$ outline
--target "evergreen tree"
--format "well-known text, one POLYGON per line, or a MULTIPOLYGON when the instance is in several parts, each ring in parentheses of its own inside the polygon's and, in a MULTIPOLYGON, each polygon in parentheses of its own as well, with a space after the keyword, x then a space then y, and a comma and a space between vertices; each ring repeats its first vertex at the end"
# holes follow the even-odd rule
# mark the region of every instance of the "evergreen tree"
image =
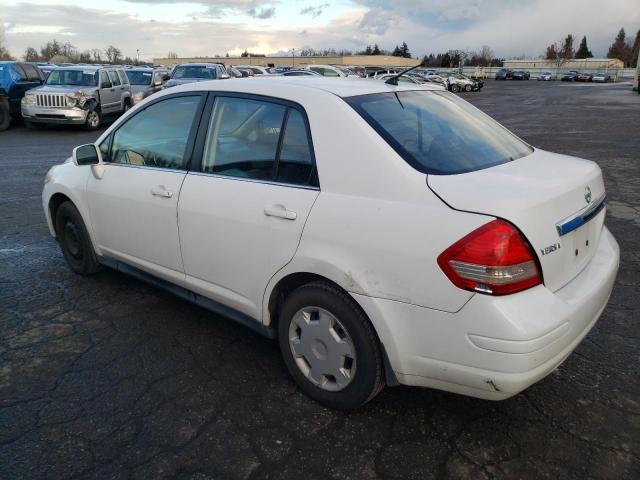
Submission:
POLYGON ((583 36, 583 38, 580 43, 579 47, 575 55, 575 58, 578 59, 592 58, 594 56, 588 48, 587 43, 586 36, 583 36))
POLYGON ((442 55, 441 65, 439 66, 443 67, 448 68, 451 66, 451 58, 449 55, 449 53, 444 53, 446 54, 442 55))
POLYGON ((367 45, 367 46, 364 53, 366 55, 372 55, 373 50, 371 46, 369 45, 367 45))
POLYGON ((377 43, 375 43, 372 51, 372 55, 381 55, 381 51, 377 43))
POLYGON ((398 56, 396 57, 402 56, 401 50, 400 49, 398 45, 397 44, 392 52, 392 56, 398 56))
POLYGON ((631 55, 632 47, 626 43, 626 35, 624 29, 625 28, 621 28, 613 43, 610 47, 608 51, 607 58, 616 58, 622 60, 626 66, 631 64, 631 55))
POLYGON ((573 35, 569 34, 564 41, 559 53, 563 59, 570 59, 574 58, 575 54, 573 46, 574 39, 573 35))
POLYGON ((405 58, 411 58, 411 55, 409 51, 408 46, 406 43, 407 42, 403 42, 400 48, 400 56, 404 57, 405 58))
POLYGON ((636 68, 638 63, 638 56, 640 52, 640 30, 638 30, 631 51, 631 67, 636 68))

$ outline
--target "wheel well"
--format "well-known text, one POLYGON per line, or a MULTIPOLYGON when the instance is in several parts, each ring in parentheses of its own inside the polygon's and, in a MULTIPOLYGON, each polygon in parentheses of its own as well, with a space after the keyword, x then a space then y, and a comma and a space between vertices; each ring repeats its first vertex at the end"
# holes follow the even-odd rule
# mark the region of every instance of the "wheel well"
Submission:
MULTIPOLYGON (((323 276, 306 272, 298 272, 286 276, 279 280, 271 292, 268 304, 268 308, 270 320, 270 327, 277 332, 279 319, 278 314, 287 296, 297 288, 308 283, 316 281, 322 281, 328 283, 341 290, 350 296, 348 292, 339 285, 323 276)), ((372 324, 373 330, 380 346, 384 368, 384 375, 387 386, 397 386, 399 383, 392 368, 384 345, 380 340, 378 333, 374 325, 372 324)), ((363 311, 364 315, 368 319, 367 313, 363 311)), ((363 309, 358 305, 361 310, 363 309)))
POLYGON ((61 193, 56 193, 49 199, 49 211, 51 216, 52 224, 55 231, 55 227, 56 217, 57 211, 60 205, 66 201, 71 201, 67 196, 61 193))

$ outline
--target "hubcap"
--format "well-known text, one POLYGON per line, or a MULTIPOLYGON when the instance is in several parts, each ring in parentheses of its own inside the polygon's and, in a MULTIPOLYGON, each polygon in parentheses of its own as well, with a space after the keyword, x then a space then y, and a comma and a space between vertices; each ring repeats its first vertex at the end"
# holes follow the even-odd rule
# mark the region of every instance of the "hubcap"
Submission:
POLYGON ((76 259, 82 257, 82 250, 79 233, 76 224, 69 220, 65 224, 64 233, 65 231, 65 242, 69 253, 76 259))
POLYGON ((297 312, 290 323, 289 332, 289 344, 297 366, 307 379, 322 389, 329 391, 337 391, 342 390, 348 386, 354 378, 356 367, 356 354, 353 342, 347 330, 337 318, 328 311, 318 307, 305 307, 297 312))

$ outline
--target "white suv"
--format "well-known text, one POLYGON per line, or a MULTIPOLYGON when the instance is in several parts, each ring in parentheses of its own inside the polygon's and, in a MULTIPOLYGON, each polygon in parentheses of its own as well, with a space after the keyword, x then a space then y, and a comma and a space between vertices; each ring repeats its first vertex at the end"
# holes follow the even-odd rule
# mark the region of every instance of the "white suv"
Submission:
POLYGON ((144 100, 112 125, 95 143, 75 148, 72 159, 51 169, 44 180, 43 204, 51 234, 55 236, 70 267, 79 274, 92 274, 105 265, 150 281, 279 341, 284 361, 298 385, 309 396, 334 408, 355 408, 375 396, 385 384, 431 387, 487 399, 506 399, 539 380, 561 364, 593 326, 606 304, 618 269, 619 249, 605 225, 605 191, 600 168, 593 162, 534 149, 463 100, 433 85, 392 85, 364 80, 275 77, 259 82, 205 82, 174 87, 144 100))

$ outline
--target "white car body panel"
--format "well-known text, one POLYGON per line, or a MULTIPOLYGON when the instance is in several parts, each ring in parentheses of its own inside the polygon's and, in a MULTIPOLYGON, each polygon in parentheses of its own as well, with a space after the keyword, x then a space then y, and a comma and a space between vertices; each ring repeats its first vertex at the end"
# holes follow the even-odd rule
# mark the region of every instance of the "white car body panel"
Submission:
POLYGON ((88 228, 98 255, 108 255, 243 313, 261 325, 272 325, 268 304, 277 282, 294 273, 310 273, 328 279, 347 291, 368 315, 387 354, 390 369, 402 384, 432 387, 483 398, 502 399, 517 393, 549 373, 569 355, 599 317, 611 292, 619 261, 619 247, 603 225, 604 211, 576 231, 559 239, 554 223, 583 209, 585 184, 589 185, 594 199, 605 192, 600 170, 594 163, 538 150, 520 159, 475 172, 446 176, 426 175, 409 166, 340 96, 409 90, 442 91, 439 86, 391 85, 366 80, 275 77, 256 82, 204 82, 173 87, 139 103, 101 136, 96 145, 136 111, 166 95, 190 91, 236 91, 285 99, 303 105, 308 117, 321 189, 305 188, 201 174, 134 168, 103 166, 103 177, 92 175, 92 169, 68 163, 52 170, 43 191, 43 205, 53 235, 49 204, 52 194, 64 194, 75 203, 88 228), (496 297, 459 289, 446 277, 436 262, 437 256, 454 242, 498 216, 514 223, 531 242, 541 264, 545 283, 518 293, 496 297), (294 221, 265 215, 265 209, 279 205, 297 214, 294 221), (169 198, 154 197, 149 190, 162 184, 174 194, 169 198), (539 250, 554 242, 566 242, 559 251, 541 257, 539 250), (590 246, 576 257, 568 254, 588 238, 590 246), (127 170, 116 179, 111 170, 127 170), (153 172, 137 177, 137 171, 153 172))

